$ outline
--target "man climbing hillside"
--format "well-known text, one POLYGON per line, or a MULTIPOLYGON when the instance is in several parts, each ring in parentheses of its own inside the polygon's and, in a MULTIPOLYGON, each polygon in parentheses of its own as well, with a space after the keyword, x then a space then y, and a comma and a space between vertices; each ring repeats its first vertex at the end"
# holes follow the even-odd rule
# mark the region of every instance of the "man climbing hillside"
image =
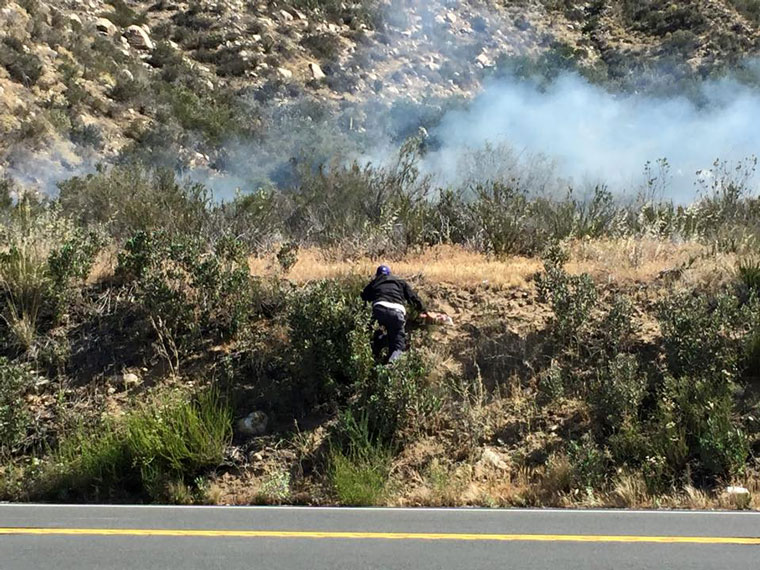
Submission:
POLYGON ((417 295, 405 281, 391 274, 390 268, 384 264, 377 268, 375 277, 363 290, 361 297, 364 301, 372 303, 372 313, 373 321, 377 321, 386 330, 384 334, 378 330, 373 336, 372 343, 376 359, 386 344, 389 349, 388 363, 392 363, 400 357, 406 348, 405 328, 406 320, 406 303, 412 304, 421 314, 425 311, 423 303, 417 295))

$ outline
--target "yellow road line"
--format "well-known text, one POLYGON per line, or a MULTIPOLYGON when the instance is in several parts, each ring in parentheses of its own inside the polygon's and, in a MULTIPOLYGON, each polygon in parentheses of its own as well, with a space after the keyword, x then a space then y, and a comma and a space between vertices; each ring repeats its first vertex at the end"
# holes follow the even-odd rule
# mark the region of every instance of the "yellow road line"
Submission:
POLYGON ((0 535, 37 535, 94 536, 182 537, 276 538, 299 539, 354 539, 377 540, 420 540, 467 541, 532 542, 617 543, 711 544, 716 545, 753 545, 760 546, 760 538, 744 537, 707 537, 661 536, 601 535, 523 534, 400 533, 364 532, 293 531, 237 530, 183 530, 159 529, 37 528, 11 527, 0 529, 0 535))

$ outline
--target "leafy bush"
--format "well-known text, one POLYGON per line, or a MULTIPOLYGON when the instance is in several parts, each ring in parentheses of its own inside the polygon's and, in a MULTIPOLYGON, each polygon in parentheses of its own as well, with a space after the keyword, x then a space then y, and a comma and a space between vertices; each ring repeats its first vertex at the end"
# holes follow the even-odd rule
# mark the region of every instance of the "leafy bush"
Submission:
POLYGON ((77 218, 81 224, 104 224, 112 236, 122 239, 139 230, 145 231, 160 228, 170 233, 199 233, 207 220, 208 191, 200 184, 180 184, 176 179, 174 173, 166 170, 151 171, 139 165, 102 169, 95 173, 73 178, 61 183, 59 201, 63 212, 77 218))
POLYGON ((32 420, 30 412, 24 398, 25 394, 32 386, 35 377, 31 370, 26 366, 9 362, 5 357, 0 357, 0 459, 4 459, 17 452, 26 439, 32 420))
POLYGON ((574 349, 579 347, 582 336, 585 332, 584 327, 590 322, 591 312, 597 303, 598 292, 590 276, 586 274, 574 276, 566 272, 562 265, 565 259, 557 249, 550 249, 544 261, 545 271, 537 277, 536 282, 540 300, 551 305, 554 317, 552 328, 554 337, 561 345, 574 349))
POLYGON ((605 453, 598 445, 589 434, 585 434, 580 441, 575 442, 571 442, 568 451, 569 460, 572 467, 575 485, 579 488, 584 489, 597 489, 602 486, 606 478, 608 470, 608 458, 605 453))
POLYGON ((501 256, 532 253, 537 246, 537 240, 530 227, 530 204, 526 192, 518 188, 514 188, 498 183, 487 184, 474 187, 475 200, 470 204, 471 214, 474 218, 476 227, 481 228, 483 247, 485 251, 501 256))
POLYGON ((293 376, 298 396, 308 405, 334 401, 341 390, 364 379, 373 363, 368 340, 369 316, 360 298, 358 283, 351 284, 329 281, 322 281, 309 286, 291 299, 287 318, 292 355, 293 376))
POLYGON ((619 354, 603 368, 598 371, 596 380, 592 386, 589 396, 589 400, 599 428, 603 430, 617 430, 625 423, 635 423, 638 419, 638 412, 646 392, 647 384, 646 374, 640 369, 636 356, 631 355, 619 354))
POLYGON ((710 378, 721 383, 731 382, 736 378, 741 352, 741 337, 737 338, 737 333, 742 333, 745 325, 752 320, 752 309, 747 306, 739 306, 737 298, 727 295, 721 295, 713 301, 704 296, 677 295, 665 300, 659 307, 658 316, 662 330, 664 346, 668 359, 668 370, 675 375, 692 375, 699 378, 710 378))
POLYGON ((43 72, 43 65, 41 60, 35 55, 26 51, 22 43, 10 36, 3 39, 0 43, 0 65, 4 65, 12 79, 29 87, 37 83, 43 72))
POLYGON ((429 371, 427 364, 416 351, 411 350, 399 361, 390 366, 378 366, 372 369, 363 381, 359 381, 355 387, 358 393, 349 407, 354 416, 364 418, 368 431, 380 442, 386 444, 397 443, 424 430, 433 414, 440 408, 440 402, 435 393, 426 381, 429 371))
POLYGON ((663 402, 673 401, 673 408, 671 422, 680 428, 685 436, 689 457, 694 463, 694 471, 711 479, 737 475, 744 467, 748 453, 746 437, 734 424, 732 419, 733 409, 733 396, 730 383, 712 378, 683 377, 678 379, 672 378, 668 379, 665 388, 663 402))
POLYGON ((233 239, 220 239, 213 247, 200 238, 184 236, 169 236, 162 232, 137 232, 126 244, 119 256, 117 275, 124 281, 134 284, 136 309, 143 318, 151 324, 157 336, 157 350, 177 372, 181 357, 203 340, 218 341, 231 338, 246 325, 256 308, 251 297, 252 284, 242 244, 233 239))

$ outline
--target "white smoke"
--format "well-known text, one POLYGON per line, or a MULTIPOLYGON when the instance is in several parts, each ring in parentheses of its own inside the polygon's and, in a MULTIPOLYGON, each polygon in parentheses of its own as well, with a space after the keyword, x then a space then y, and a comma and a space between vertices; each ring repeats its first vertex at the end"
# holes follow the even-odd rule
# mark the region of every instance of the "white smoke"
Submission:
MULTIPOLYGON (((465 109, 449 112, 432 133, 439 146, 425 157, 423 167, 442 183, 462 183, 472 174, 463 164, 462 157, 490 147, 511 149, 511 155, 504 158, 506 164, 516 163, 515 156, 530 157, 543 156, 550 160, 538 168, 556 167, 556 174, 571 184, 581 185, 585 181, 601 182, 617 193, 632 193, 641 182, 644 164, 666 158, 671 166, 672 178, 667 198, 680 202, 694 200, 696 172, 710 167, 716 159, 737 161, 760 153, 760 93, 733 80, 706 83, 701 87, 704 104, 699 106, 684 97, 662 98, 640 95, 614 95, 574 75, 565 75, 543 90, 531 83, 501 80, 491 83, 465 109)), ((488 178, 492 173, 481 167, 480 178, 488 178)), ((499 166, 497 159, 491 166, 499 166)))

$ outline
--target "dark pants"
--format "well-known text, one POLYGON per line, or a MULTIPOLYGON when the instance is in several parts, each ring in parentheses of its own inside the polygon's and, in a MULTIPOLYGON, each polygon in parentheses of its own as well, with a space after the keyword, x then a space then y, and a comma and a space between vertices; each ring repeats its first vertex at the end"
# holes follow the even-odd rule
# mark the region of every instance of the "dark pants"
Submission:
POLYGON ((373 307, 373 320, 380 324, 386 330, 385 334, 379 334, 376 332, 373 336, 373 352, 378 359, 383 349, 386 345, 389 350, 388 362, 392 362, 399 358, 406 348, 405 327, 405 315, 399 311, 377 305, 373 307))

